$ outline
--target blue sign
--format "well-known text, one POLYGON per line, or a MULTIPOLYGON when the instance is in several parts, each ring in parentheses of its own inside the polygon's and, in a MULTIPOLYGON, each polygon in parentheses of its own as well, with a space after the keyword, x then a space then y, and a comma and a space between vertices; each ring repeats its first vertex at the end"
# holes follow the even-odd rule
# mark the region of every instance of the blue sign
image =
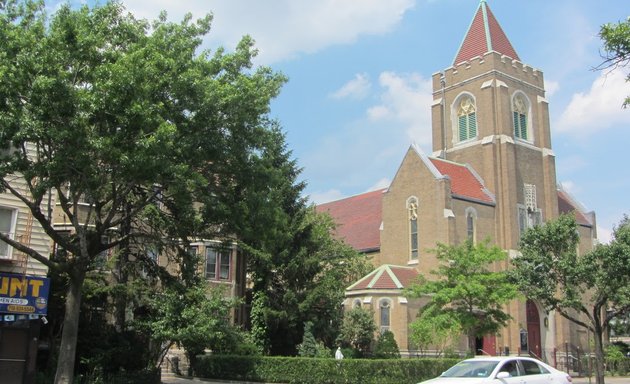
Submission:
POLYGON ((45 315, 47 314, 50 280, 45 277, 0 273, 0 313, 13 314, 22 314, 45 315))

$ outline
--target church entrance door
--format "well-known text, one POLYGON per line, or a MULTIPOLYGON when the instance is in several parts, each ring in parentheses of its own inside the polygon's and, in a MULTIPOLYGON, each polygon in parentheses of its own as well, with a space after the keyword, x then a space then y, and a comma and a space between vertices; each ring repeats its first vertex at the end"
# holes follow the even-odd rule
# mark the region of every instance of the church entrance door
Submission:
POLYGON ((532 300, 528 300, 526 304, 527 328, 527 332, 528 346, 530 354, 534 355, 534 357, 541 358, 541 329, 540 318, 537 306, 532 300))

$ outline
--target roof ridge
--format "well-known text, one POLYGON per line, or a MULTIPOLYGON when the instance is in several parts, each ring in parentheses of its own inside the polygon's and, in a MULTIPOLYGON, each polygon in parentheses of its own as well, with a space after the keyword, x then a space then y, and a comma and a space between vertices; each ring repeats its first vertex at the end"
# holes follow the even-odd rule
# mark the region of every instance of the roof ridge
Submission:
POLYGON ((329 201, 324 203, 316 204, 318 206, 322 206, 328 204, 342 201, 350 199, 369 194, 373 193, 382 192, 386 191, 389 188, 379 188, 374 190, 365 192, 359 193, 338 199, 329 201))
POLYGON ((438 157, 429 156, 427 157, 431 160, 436 160, 449 163, 452 164, 464 167, 466 167, 467 163, 462 163, 451 160, 438 157))

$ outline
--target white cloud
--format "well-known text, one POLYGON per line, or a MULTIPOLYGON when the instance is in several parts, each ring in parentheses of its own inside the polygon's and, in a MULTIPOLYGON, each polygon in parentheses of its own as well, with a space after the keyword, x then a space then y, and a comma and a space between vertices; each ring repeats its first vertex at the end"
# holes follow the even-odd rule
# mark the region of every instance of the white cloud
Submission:
POLYGON ((555 81, 545 80, 544 83, 545 91, 545 95, 546 97, 550 97, 554 95, 560 88, 560 86, 559 82, 555 81))
POLYGON ((430 145, 432 141, 430 107, 432 100, 432 83, 430 79, 425 79, 417 74, 402 75, 391 72, 383 72, 379 77, 379 83, 384 89, 380 98, 380 104, 369 108, 367 114, 371 121, 381 120, 388 120, 395 124, 402 124, 405 128, 410 142, 416 142, 422 146, 430 145))
POLYGON ((562 181, 561 183, 562 189, 572 195, 576 193, 577 192, 577 188, 574 182, 570 181, 562 181))
POLYGON ((597 227, 597 239, 600 243, 605 244, 609 244, 612 239, 612 229, 600 226, 599 224, 597 227))
POLYGON ((382 178, 379 180, 369 188, 364 192, 367 192, 387 188, 389 187, 391 183, 391 179, 387 178, 382 178))
POLYGON ((371 87, 371 83, 369 77, 366 73, 355 74, 355 78, 351 80, 345 84, 338 90, 331 94, 331 97, 335 99, 345 99, 343 98, 361 99, 365 98, 369 93, 371 87))
POLYGON ((309 201, 318 205, 333 201, 339 200, 345 197, 338 189, 329 189, 331 190, 320 192, 314 192, 309 195, 309 201))
POLYGON ((387 118, 390 113, 390 112, 389 108, 384 105, 379 105, 368 108, 367 113, 369 119, 373 121, 387 118))
POLYGON ((558 132, 568 132, 582 136, 587 136, 609 128, 618 127, 626 129, 630 122, 630 113, 621 107, 624 100, 630 93, 630 84, 625 81, 626 73, 620 70, 601 74, 593 83, 590 90, 586 93, 581 92, 574 94, 569 104, 560 117, 558 122, 554 126, 558 132))
POLYGON ((196 19, 210 12, 214 15, 213 27, 209 37, 209 46, 221 45, 229 49, 235 46, 243 35, 248 34, 254 38, 260 53, 259 58, 261 63, 267 64, 291 58, 303 53, 313 53, 332 45, 350 43, 363 35, 377 35, 386 33, 399 23, 405 13, 414 7, 416 0, 367 0, 357 1, 335 0, 272 0, 258 1, 236 0, 189 0, 184 3, 173 0, 125 0, 124 5, 137 16, 153 19, 158 15, 160 10, 167 10, 170 20, 181 20, 185 12, 191 12, 196 19))

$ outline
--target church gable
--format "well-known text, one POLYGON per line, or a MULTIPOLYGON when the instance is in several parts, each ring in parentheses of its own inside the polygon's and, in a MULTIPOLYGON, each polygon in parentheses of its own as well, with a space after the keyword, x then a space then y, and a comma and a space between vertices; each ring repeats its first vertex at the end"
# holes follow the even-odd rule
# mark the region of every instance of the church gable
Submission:
POLYGON ((377 268, 346 289, 349 291, 372 290, 387 290, 394 289, 401 290, 410 286, 418 277, 418 272, 413 268, 404 266, 388 265, 382 265, 377 268))

